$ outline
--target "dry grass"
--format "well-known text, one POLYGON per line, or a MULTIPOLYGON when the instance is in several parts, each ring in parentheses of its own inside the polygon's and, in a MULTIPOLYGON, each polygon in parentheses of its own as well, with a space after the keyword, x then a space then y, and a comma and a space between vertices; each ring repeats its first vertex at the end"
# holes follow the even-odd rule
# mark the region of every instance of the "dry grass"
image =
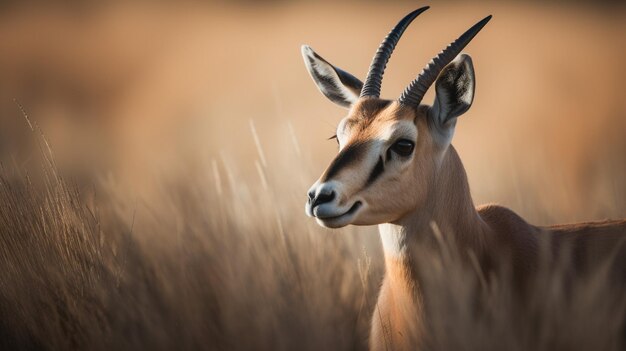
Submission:
MULTIPOLYGON (((335 232, 319 228, 303 214, 304 193, 335 150, 332 142, 323 143, 341 114, 315 91, 298 57, 298 45, 306 41, 340 66, 358 74, 366 69, 372 50, 406 5, 335 5, 333 12, 305 4, 264 8, 219 7, 182 9, 132 7, 99 12, 85 18, 45 11, 5 13, 0 25, 1 68, 0 98, 0 349, 113 349, 322 350, 365 349, 368 327, 383 271, 382 256, 375 228, 346 228, 335 232), (32 131, 12 97, 22 102, 31 115, 32 131), (47 133, 53 152, 44 140, 35 122, 47 133), (38 33, 47 33, 49 41, 38 39, 38 33), (241 102, 242 86, 248 100, 241 102)), ((493 30, 483 32, 470 49, 478 74, 477 102, 458 129, 455 144, 465 162, 476 202, 498 201, 538 224, 625 216, 626 204, 625 104, 621 96, 625 57, 623 8, 607 13, 597 9, 485 4, 474 7, 449 3, 438 5, 419 22, 392 60, 384 88, 396 93, 434 52, 476 18, 494 12, 493 30), (423 28, 441 28, 426 40, 423 28), (589 62, 605 63, 589 71, 589 62)), ((602 271, 594 272, 571 284, 562 276, 563 265, 546 259, 528 298, 520 302, 507 271, 506 257, 494 276, 483 277, 460 259, 452 244, 443 239, 441 251, 420 253, 428 323, 425 347, 434 350, 470 349, 483 350, 623 350, 626 307, 623 289, 611 287, 602 271)))
MULTIPOLYGON (((9 349, 218 349, 230 350, 365 349, 369 322, 380 279, 380 262, 364 249, 363 233, 341 235, 317 229, 301 219, 299 200, 294 204, 268 176, 266 188, 232 174, 223 181, 215 175, 234 171, 207 162, 207 168, 183 179, 162 182, 155 199, 141 199, 118 193, 120 185, 109 179, 96 194, 78 191, 78 185, 60 176, 44 140, 35 133, 42 156, 39 173, 20 173, 20 168, 3 166, 0 187, 0 237, 1 259, 0 314, 2 347, 9 349)), ((504 256, 500 263, 501 270, 488 277, 462 259, 452 243, 441 240, 441 250, 418 253, 428 322, 425 348, 435 350, 477 349, 512 350, 618 350, 622 349, 626 300, 622 288, 611 286, 605 271, 594 271, 571 284, 564 279, 563 269, 568 263, 545 261, 528 298, 520 300, 508 271, 509 260, 504 256)))
MULTIPOLYGON (((156 200, 132 200, 111 190, 101 194, 79 193, 77 185, 59 176, 47 147, 42 143, 43 160, 38 174, 24 174, 16 167, 3 167, 0 187, 2 214, 0 218, 2 279, 1 297, 2 345, 8 348, 91 349, 332 349, 363 348, 377 280, 369 281, 370 268, 361 243, 328 232, 322 233, 299 219, 290 205, 276 207, 277 197, 270 189, 247 185, 237 178, 218 192, 215 183, 192 177, 172 183, 164 182, 156 200)), ((208 167, 200 177, 210 179, 216 174, 208 167)), ((110 180, 102 188, 115 187, 110 180)))

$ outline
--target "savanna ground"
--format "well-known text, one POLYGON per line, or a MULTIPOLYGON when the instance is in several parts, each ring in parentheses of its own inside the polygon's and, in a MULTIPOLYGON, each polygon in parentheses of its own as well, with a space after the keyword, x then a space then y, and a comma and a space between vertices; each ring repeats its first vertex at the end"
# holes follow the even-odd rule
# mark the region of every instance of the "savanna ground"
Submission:
MULTIPOLYGON (((365 348, 370 317, 384 269, 376 228, 321 229, 304 215, 305 192, 335 152, 335 141, 326 141, 344 112, 325 100, 309 80, 298 51, 301 44, 309 44, 331 62, 362 77, 381 39, 403 14, 423 4, 383 3, 312 4, 279 2, 270 4, 98 5, 71 7, 4 6, 0 15, 0 341, 1 349, 211 349, 336 350, 365 348)), ((387 68, 382 95, 395 98, 436 52, 478 19, 493 13, 494 19, 466 50, 473 57, 477 78, 475 106, 460 120, 454 142, 465 164, 476 203, 496 202, 510 207, 535 225, 626 217, 626 103, 622 86, 626 78, 626 9, 616 5, 493 3, 469 4, 433 3, 405 34, 387 68)), ((620 350, 626 304, 623 291, 610 289, 602 272, 594 272, 568 287, 557 264, 546 264, 529 299, 517 303, 505 269, 486 286, 472 267, 466 267, 454 256, 424 253, 422 266, 431 267, 426 286, 429 337, 425 345, 430 349, 523 350, 620 350)))

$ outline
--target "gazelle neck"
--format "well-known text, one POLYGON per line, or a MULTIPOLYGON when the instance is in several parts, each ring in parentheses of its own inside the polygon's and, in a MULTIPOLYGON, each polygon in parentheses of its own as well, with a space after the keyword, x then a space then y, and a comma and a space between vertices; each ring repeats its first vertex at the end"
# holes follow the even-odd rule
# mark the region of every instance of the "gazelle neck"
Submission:
POLYGON ((421 208, 415 209, 394 223, 379 224, 379 229, 381 237, 386 261, 403 262, 409 264, 411 253, 417 245, 431 245, 435 243, 433 225, 437 227, 443 236, 453 235, 456 243, 463 247, 471 248, 477 254, 483 251, 489 230, 476 211, 471 196, 465 171, 458 155, 451 145, 442 159, 436 178, 431 185, 426 202, 421 208))

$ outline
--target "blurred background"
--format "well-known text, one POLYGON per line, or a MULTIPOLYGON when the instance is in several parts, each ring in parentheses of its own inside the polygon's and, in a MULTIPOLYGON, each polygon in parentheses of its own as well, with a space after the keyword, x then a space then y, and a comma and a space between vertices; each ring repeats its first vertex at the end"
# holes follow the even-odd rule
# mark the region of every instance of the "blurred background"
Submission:
MULTIPOLYGON (((0 151, 3 169, 32 169, 41 165, 30 124, 39 127, 50 145, 58 173, 72 181, 87 209, 100 208, 97 230, 101 247, 121 233, 130 233, 140 249, 137 257, 150 257, 152 278, 167 297, 154 297, 165 306, 178 299, 189 301, 187 312, 172 328, 170 315, 152 307, 154 315, 147 318, 167 335, 177 328, 193 334, 189 346, 204 345, 200 332, 189 331, 188 325, 207 326, 195 312, 208 293, 215 302, 206 313, 220 316, 212 327, 217 335, 237 335, 247 328, 237 311, 256 311, 259 316, 288 314, 259 329, 258 335, 280 335, 280 323, 288 324, 313 340, 323 340, 306 332, 317 325, 329 338, 326 345, 341 345, 324 332, 348 325, 347 349, 364 347, 369 316, 382 272, 382 259, 375 228, 319 229, 304 213, 305 192, 336 153, 336 142, 327 140, 346 111, 330 103, 317 90, 304 67, 299 46, 307 44, 332 63, 363 79, 378 44, 400 17, 425 3, 405 1, 385 2, 179 2, 3 2, 0 8, 0 151), (309 303, 315 316, 294 324, 285 292, 293 278, 305 286, 293 303, 309 303), (337 317, 337 304, 345 300, 351 305, 337 317), (264 278, 264 274, 289 276, 283 280, 264 278), (273 252, 282 241, 287 251, 273 252), (184 294, 175 287, 190 286, 184 294), (370 278, 363 280, 365 265, 370 278), (295 265, 295 271, 281 271, 295 265)), ((616 2, 436 1, 405 33, 389 63, 383 83, 383 97, 394 99, 434 55, 478 20, 491 13, 495 17, 464 51, 473 57, 478 87, 473 107, 460 119, 453 142, 465 165, 476 204, 499 202, 537 225, 626 217, 626 100, 623 93, 626 70, 626 5, 616 2)), ((230 340, 219 345, 228 349, 261 344, 277 349, 290 347, 259 336, 260 344, 230 340)), ((24 335, 32 337, 41 331, 24 322, 24 335)), ((132 347, 151 345, 139 336, 130 343, 132 347)), ((20 323, 10 318, 5 323, 8 331, 20 323)), ((153 346, 170 345, 156 337, 153 346)), ((17 293, 3 297, 12 304, 17 293)), ((111 255, 119 258, 118 245, 111 255)), ((115 335, 115 325, 106 330, 115 335)))
MULTIPOLYGON (((376 3, 235 2, 231 3, 163 2, 114 3, 106 4, 5 4, 0 23, 0 95, 3 137, 0 146, 1 152, 16 152, 23 138, 12 129, 26 127, 13 99, 17 100, 45 132, 61 165, 77 172, 111 172, 122 175, 134 187, 144 187, 155 169, 176 173, 181 163, 189 165, 226 156, 243 173, 258 181, 254 162, 258 157, 250 126, 253 122, 273 176, 293 179, 294 167, 304 180, 297 196, 304 200, 304 189, 319 175, 335 151, 335 143, 326 139, 346 112, 325 100, 310 81, 299 53, 300 44, 308 44, 333 63, 363 79, 377 45, 400 16, 423 3, 402 2, 376 3), (286 155, 297 155, 296 165, 286 155)), ((538 224, 623 216, 626 208, 626 117, 626 104, 621 87, 626 75, 626 26, 624 6, 592 2, 556 3, 512 2, 436 2, 406 33, 389 64, 383 87, 383 96, 394 99, 435 54, 481 17, 492 13, 495 19, 466 50, 474 59, 477 73, 477 93, 474 107, 461 121, 454 142, 465 163, 476 203, 495 202, 507 205, 538 224)))

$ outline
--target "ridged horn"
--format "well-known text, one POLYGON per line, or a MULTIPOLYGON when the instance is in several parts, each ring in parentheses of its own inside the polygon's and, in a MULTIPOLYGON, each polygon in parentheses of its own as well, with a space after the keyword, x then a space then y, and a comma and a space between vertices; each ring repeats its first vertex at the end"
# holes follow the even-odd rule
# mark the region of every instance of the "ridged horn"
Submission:
POLYGON ((361 92, 360 97, 379 97, 380 95, 383 74, 387 63, 397 43, 405 30, 416 17, 423 12, 430 8, 429 6, 425 6, 414 11, 405 16, 390 32, 381 43, 373 59, 371 64, 361 92))
POLYGON ((399 98, 399 102, 404 105, 415 107, 419 106, 425 94, 429 88, 435 81, 440 73, 463 49, 478 33, 489 21, 493 17, 490 15, 477 23, 464 33, 457 39, 449 45, 433 59, 429 63, 422 71, 406 88, 399 98))

